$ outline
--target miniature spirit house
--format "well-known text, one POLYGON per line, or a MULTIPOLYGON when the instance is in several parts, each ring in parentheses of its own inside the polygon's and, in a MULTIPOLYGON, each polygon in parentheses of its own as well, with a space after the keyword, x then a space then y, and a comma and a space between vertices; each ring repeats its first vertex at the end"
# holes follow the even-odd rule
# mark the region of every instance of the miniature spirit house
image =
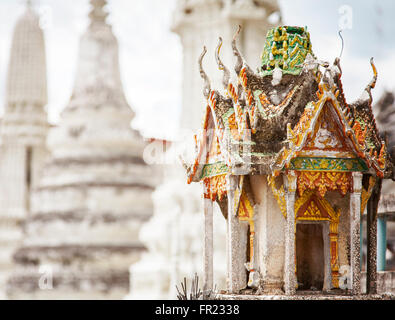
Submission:
POLYGON ((237 49, 235 36, 231 45, 236 59, 235 71, 238 79, 232 81, 229 71, 220 60, 221 37, 216 53, 216 60, 223 73, 224 95, 211 89, 209 80, 202 66, 205 48, 199 60, 200 72, 205 84, 204 91, 207 102, 202 131, 195 136, 196 152, 195 163, 186 164, 188 183, 203 181, 205 205, 205 269, 204 290, 213 289, 213 239, 212 208, 214 200, 218 203, 227 222, 228 293, 280 294, 293 295, 298 291, 337 292, 358 295, 362 293, 360 263, 360 228, 361 214, 367 209, 368 227, 367 293, 376 293, 376 215, 382 179, 392 177, 392 165, 384 142, 380 137, 373 115, 371 90, 375 85, 377 74, 372 60, 373 78, 357 101, 348 105, 342 89, 340 59, 336 58, 333 64, 318 60, 313 54, 309 34, 306 28, 283 26, 268 31, 260 68, 256 74, 248 66, 237 49))

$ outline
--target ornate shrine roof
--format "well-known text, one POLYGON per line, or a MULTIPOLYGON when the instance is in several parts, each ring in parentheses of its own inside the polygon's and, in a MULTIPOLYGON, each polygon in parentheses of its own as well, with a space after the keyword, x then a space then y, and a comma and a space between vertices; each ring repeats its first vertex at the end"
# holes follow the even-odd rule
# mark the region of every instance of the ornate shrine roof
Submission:
POLYGON ((342 72, 339 57, 331 64, 318 60, 313 53, 309 34, 305 28, 285 26, 271 29, 268 33, 262 57, 262 65, 257 74, 248 66, 238 50, 236 43, 237 32, 232 42, 232 48, 237 61, 234 67, 237 77, 237 82, 231 81, 230 72, 220 59, 221 37, 216 52, 216 58, 219 69, 223 71, 224 94, 211 88, 209 79, 202 67, 202 60, 206 52, 205 48, 199 60, 200 72, 205 84, 203 93, 207 99, 207 105, 201 132, 195 136, 196 148, 196 155, 194 164, 186 165, 189 183, 210 177, 221 176, 227 173, 243 175, 254 174, 278 174, 282 170, 292 169, 297 170, 356 171, 369 172, 382 178, 389 178, 392 173, 392 163, 385 143, 379 135, 372 109, 372 100, 371 89, 375 87, 377 72, 372 59, 373 78, 363 91, 359 99, 352 103, 346 102, 341 81, 342 72))

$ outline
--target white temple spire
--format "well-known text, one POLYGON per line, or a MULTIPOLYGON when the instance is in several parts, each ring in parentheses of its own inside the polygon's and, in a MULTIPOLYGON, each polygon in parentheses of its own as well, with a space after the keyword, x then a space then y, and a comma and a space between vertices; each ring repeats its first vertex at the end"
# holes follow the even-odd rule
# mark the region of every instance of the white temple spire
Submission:
POLYGON ((39 24, 39 18, 31 7, 31 2, 27 0, 25 11, 17 21, 13 34, 7 75, 4 114, 1 124, 0 169, 0 240, 1 246, 0 269, 0 298, 5 287, 5 280, 14 267, 12 263, 12 252, 22 239, 23 234, 21 224, 30 211, 30 202, 31 192, 35 187, 47 154, 45 143, 49 126, 46 112, 44 108, 47 103, 47 91, 46 62, 44 36, 39 24))
POLYGON ((90 20, 90 24, 86 31, 81 38, 80 43, 77 70, 72 96, 68 108, 72 109, 77 108, 82 108, 86 109, 100 105, 105 105, 110 106, 123 111, 125 115, 124 120, 131 121, 134 114, 127 102, 124 93, 120 75, 118 46, 118 42, 112 31, 111 26, 105 22, 108 13, 104 11, 106 0, 90 0, 92 8, 89 14, 90 20))
POLYGON ((26 2, 26 8, 25 12, 18 20, 15 27, 13 37, 7 77, 6 100, 6 112, 9 105, 22 102, 27 103, 39 104, 43 107, 47 102, 46 57, 45 52, 44 35, 39 25, 39 18, 31 7, 31 1, 26 2))

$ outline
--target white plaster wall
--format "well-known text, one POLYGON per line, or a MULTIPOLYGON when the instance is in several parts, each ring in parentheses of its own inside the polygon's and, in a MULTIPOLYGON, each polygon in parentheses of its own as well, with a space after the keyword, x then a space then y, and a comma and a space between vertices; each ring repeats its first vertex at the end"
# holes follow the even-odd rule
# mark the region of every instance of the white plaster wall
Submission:
POLYGON ((285 228, 285 218, 281 212, 277 202, 273 195, 271 188, 268 185, 266 175, 259 175, 255 176, 250 176, 252 190, 257 203, 256 206, 256 213, 257 217, 256 224, 256 230, 258 259, 257 263, 261 273, 264 283, 279 283, 283 280, 285 249, 285 240, 284 236, 285 228))

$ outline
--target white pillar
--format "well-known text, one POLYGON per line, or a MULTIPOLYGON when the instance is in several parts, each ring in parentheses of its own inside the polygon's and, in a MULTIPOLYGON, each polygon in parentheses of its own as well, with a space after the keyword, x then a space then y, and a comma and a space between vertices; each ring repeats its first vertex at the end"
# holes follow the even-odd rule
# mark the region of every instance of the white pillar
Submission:
POLYGON ((229 293, 238 293, 239 291, 247 286, 247 271, 245 266, 247 255, 247 235, 248 225, 241 222, 235 214, 234 201, 234 195, 238 180, 238 176, 228 175, 228 215, 227 219, 228 225, 228 247, 227 245, 228 253, 228 289, 229 293))
POLYGON ((254 248, 255 262, 254 267, 259 271, 264 294, 273 295, 283 294, 284 278, 285 248, 285 220, 279 206, 267 181, 267 175, 252 175, 249 178, 253 195, 255 200, 254 213, 256 235, 254 248))
POLYGON ((350 271, 351 271, 350 278, 351 283, 352 293, 356 295, 361 293, 361 288, 360 277, 361 273, 360 268, 360 212, 361 200, 362 178, 362 173, 358 172, 352 172, 353 184, 353 189, 350 195, 350 262, 351 266, 350 271))
POLYGON ((285 256, 284 279, 284 287, 286 295, 291 295, 295 294, 296 290, 295 260, 295 216, 294 207, 295 203, 296 181, 296 176, 293 171, 289 171, 287 175, 284 176, 284 183, 286 195, 287 215, 286 219, 285 232, 285 256))
POLYGON ((203 251, 204 259, 204 284, 203 288, 204 296, 208 295, 213 288, 213 202, 209 199, 204 199, 204 247, 203 251))

